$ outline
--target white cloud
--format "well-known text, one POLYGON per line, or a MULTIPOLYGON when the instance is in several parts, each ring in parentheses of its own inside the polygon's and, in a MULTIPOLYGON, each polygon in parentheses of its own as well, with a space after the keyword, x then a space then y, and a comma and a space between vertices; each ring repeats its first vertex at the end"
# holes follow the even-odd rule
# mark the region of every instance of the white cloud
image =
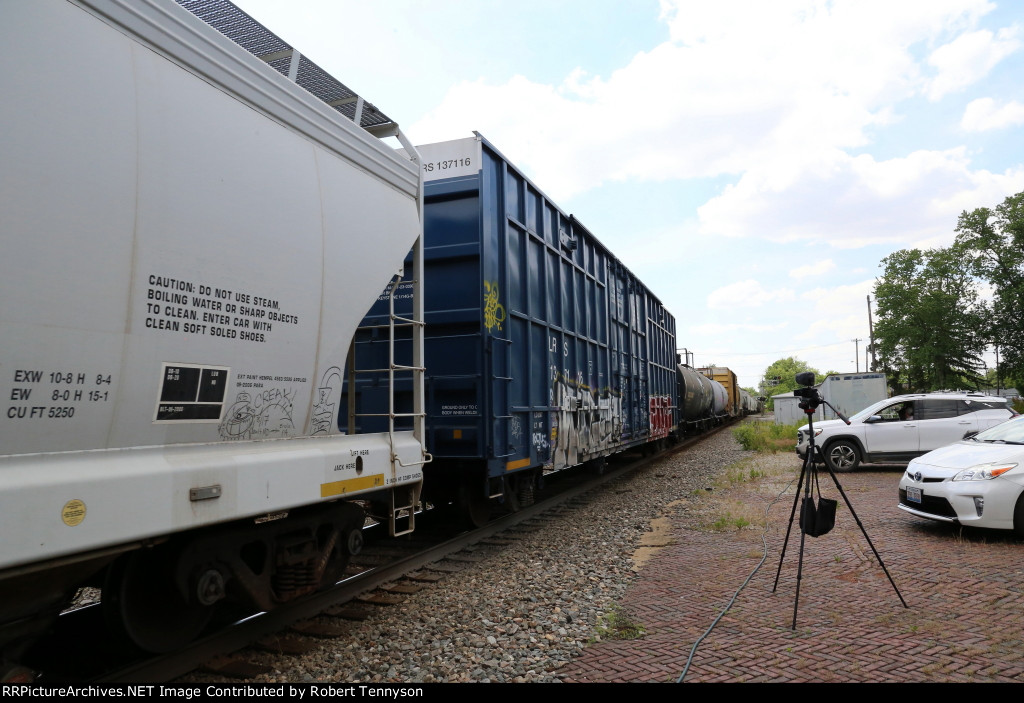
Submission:
POLYGON ((1010 101, 998 106, 994 99, 986 97, 973 100, 966 106, 961 122, 961 127, 966 131, 975 132, 1006 128, 1024 123, 1024 104, 1016 101, 1010 101))
POLYGON ((716 322, 690 326, 687 331, 691 335, 702 335, 710 337, 718 337, 727 333, 742 332, 749 332, 760 333, 772 331, 776 331, 779 327, 775 324, 731 323, 716 322))
POLYGON ((963 89, 986 76, 993 67, 1006 57, 1019 50, 1021 45, 1015 28, 1006 28, 995 34, 985 29, 962 34, 951 42, 936 49, 928 59, 928 63, 936 69, 937 73, 926 88, 926 96, 931 100, 938 100, 948 93, 963 89))
POLYGON ((1024 190, 1024 169, 1016 167, 1001 174, 972 169, 963 147, 944 151, 916 151, 904 157, 880 161, 867 154, 852 156, 836 150, 818 155, 817 161, 805 164, 797 176, 781 188, 770 170, 751 169, 736 183, 697 209, 704 235, 747 236, 752 234, 778 242, 820 240, 842 250, 878 243, 894 244, 896 248, 939 237, 948 245, 956 218, 963 210, 1001 201, 1007 194, 1024 190))
POLYGON ((836 265, 830 258, 793 269, 788 272, 790 277, 799 279, 814 276, 820 276, 836 269, 836 265))
MULTIPOLYGON (((662 13, 672 40, 635 56, 629 64, 607 76, 593 76, 578 68, 559 85, 544 85, 521 75, 499 85, 480 80, 455 84, 436 108, 406 131, 419 143, 452 139, 478 129, 559 202, 604 183, 721 177, 732 174, 737 180, 698 210, 700 235, 757 237, 776 242, 824 240, 836 248, 851 249, 874 243, 948 243, 957 214, 1024 189, 1024 173, 1019 166, 998 173, 973 169, 965 149, 923 150, 885 160, 850 152, 868 147, 871 131, 901 119, 892 106, 925 92, 933 98, 975 80, 1019 46, 1015 31, 979 31, 974 26, 994 6, 984 0, 931 0, 924 2, 790 0, 768 3, 696 3, 662 0, 662 13), (938 46, 923 65, 914 54, 922 46, 938 46)), ((983 122, 1015 118, 1015 103, 983 122)))
POLYGON ((707 303, 709 309, 719 309, 734 310, 742 308, 758 307, 768 302, 786 302, 796 299, 793 291, 789 289, 781 289, 773 291, 766 290, 757 280, 747 279, 717 289, 708 294, 707 303))
POLYGON ((819 312, 835 311, 847 308, 851 309, 855 308, 866 311, 866 296, 872 293, 875 282, 875 278, 869 278, 854 284, 840 286, 833 288, 818 288, 802 293, 801 298, 809 301, 813 301, 819 312))
POLYGON ((840 286, 833 288, 818 288, 804 293, 799 297, 806 302, 808 311, 814 311, 808 317, 811 321, 803 332, 796 335, 796 339, 832 341, 838 337, 852 339, 865 336, 868 329, 868 309, 867 297, 873 293, 875 279, 868 279, 855 284, 840 286))

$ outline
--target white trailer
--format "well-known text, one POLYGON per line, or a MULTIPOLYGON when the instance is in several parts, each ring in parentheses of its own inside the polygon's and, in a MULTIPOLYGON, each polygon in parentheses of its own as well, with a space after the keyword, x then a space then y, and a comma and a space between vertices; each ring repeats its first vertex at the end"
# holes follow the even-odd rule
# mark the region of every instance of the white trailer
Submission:
MULTIPOLYGON (((848 417, 876 402, 889 397, 885 373, 866 373, 828 375, 819 385, 819 392, 822 398, 848 417)), ((837 419, 836 413, 823 404, 824 420, 837 419)))
MULTIPOLYGON (((0 642, 8 665, 84 582, 105 573, 104 590, 131 640, 149 650, 167 649, 197 633, 227 584, 262 609, 323 585, 360 545, 363 509, 344 499, 365 498, 386 509, 391 530, 411 530, 426 454, 422 428, 422 304, 405 324, 414 328, 414 361, 404 369, 415 377, 414 431, 351 435, 341 395, 350 343, 363 316, 389 285, 411 248, 420 261, 422 183, 419 166, 367 131, 394 134, 415 155, 395 125, 340 85, 331 103, 291 81, 320 69, 257 24, 277 49, 262 60, 171 0, 36 0, 5 3, 0 14, 0 105, 2 186, 0 190, 0 390, 6 402, 0 417, 0 642), (145 592, 171 588, 159 614, 149 613, 145 592), (298 547, 276 541, 288 531, 309 537, 298 547), (279 570, 288 570, 291 587, 282 587, 279 570)), ((227 1, 207 0, 224 17, 241 12, 227 1)))
MULTIPOLYGON (((784 424, 795 425, 807 420, 808 415, 798 406, 802 399, 790 392, 772 396, 774 420, 775 424, 784 424)), ((816 422, 824 419, 822 415, 823 404, 814 411, 813 418, 816 422)))

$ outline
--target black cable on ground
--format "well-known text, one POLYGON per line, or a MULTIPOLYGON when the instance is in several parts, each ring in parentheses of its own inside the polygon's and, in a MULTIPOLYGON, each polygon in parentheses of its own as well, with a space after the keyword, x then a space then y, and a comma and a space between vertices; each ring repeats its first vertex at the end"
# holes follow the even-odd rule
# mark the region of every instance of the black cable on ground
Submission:
POLYGON ((714 620, 706 631, 695 641, 683 670, 676 683, 682 683, 689 669, 698 646, 711 632, 724 615, 728 612, 742 591, 748 584, 767 559, 768 554, 766 536, 768 529, 768 514, 772 505, 776 502, 789 490, 796 478, 794 478, 765 508, 765 526, 761 536, 763 547, 763 555, 761 560, 737 590, 730 601, 714 620))

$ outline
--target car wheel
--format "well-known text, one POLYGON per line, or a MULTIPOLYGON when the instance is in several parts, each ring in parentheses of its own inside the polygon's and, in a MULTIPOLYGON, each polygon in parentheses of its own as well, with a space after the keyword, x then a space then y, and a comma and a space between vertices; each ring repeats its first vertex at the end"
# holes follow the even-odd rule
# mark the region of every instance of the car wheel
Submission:
POLYGON ((1018 538, 1024 539, 1024 492, 1018 498, 1014 511, 1013 526, 1013 531, 1018 538))
POLYGON ((860 462, 859 450, 852 442, 844 440, 839 440, 829 445, 825 452, 826 461, 831 469, 836 472, 852 472, 857 468, 860 462))

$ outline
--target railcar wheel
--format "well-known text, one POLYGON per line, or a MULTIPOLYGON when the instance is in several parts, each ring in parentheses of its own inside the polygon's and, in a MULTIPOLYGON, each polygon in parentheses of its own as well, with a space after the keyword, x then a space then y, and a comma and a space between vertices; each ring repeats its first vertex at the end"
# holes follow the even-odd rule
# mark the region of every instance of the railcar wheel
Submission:
POLYGON ((529 473, 521 476, 518 483, 518 493, 517 498, 521 507, 525 508, 533 505, 535 501, 536 481, 533 473, 529 473))
POLYGON ((486 525, 490 518, 490 502, 486 494, 479 485, 470 485, 464 484, 460 487, 458 504, 461 514, 465 517, 468 524, 471 528, 478 528, 486 525))
POLYGON ((360 525, 349 530, 346 542, 347 549, 350 556, 355 556, 360 554, 365 543, 365 538, 360 525))
POLYGON ((825 459, 833 471, 843 473, 854 471, 858 466, 860 462, 860 457, 858 448, 852 442, 845 440, 839 440, 829 445, 825 452, 825 459))
POLYGON ((105 621, 113 631, 140 649, 154 653, 164 653, 178 649, 197 637, 209 622, 215 609, 196 602, 189 602, 180 593, 174 583, 174 555, 165 549, 143 549, 124 556, 110 567, 102 591, 101 604, 105 621))
POLYGON ((511 513, 518 512, 523 507, 520 502, 519 497, 519 490, 523 479, 520 475, 503 476, 503 488, 504 494, 503 499, 505 508, 511 513))
MULTIPOLYGON (((366 541, 362 530, 365 517, 364 511, 351 504, 345 504, 340 510, 347 511, 339 514, 339 524, 335 530, 325 530, 318 541, 318 546, 326 562, 320 580, 318 590, 326 590, 342 579, 352 557, 360 554, 366 541), (343 520, 340 515, 345 515, 343 520)), ((390 511, 390 505, 387 506, 385 513, 390 511)))

